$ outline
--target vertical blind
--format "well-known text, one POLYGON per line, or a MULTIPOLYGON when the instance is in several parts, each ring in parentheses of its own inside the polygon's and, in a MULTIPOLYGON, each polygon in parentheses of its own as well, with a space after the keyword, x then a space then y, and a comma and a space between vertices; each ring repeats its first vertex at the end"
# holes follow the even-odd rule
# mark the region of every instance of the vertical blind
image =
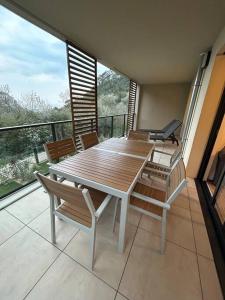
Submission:
POLYGON ((90 132, 97 131, 97 87, 97 61, 95 57, 91 56, 71 43, 72 42, 66 41, 67 49, 68 69, 70 92, 71 108, 72 116, 73 132, 75 140, 76 146, 78 150, 82 148, 79 137, 79 135, 90 132))
POLYGON ((132 130, 134 126, 135 108, 136 102, 137 84, 137 83, 131 80, 130 81, 129 93, 128 108, 127 126, 127 131, 132 130))

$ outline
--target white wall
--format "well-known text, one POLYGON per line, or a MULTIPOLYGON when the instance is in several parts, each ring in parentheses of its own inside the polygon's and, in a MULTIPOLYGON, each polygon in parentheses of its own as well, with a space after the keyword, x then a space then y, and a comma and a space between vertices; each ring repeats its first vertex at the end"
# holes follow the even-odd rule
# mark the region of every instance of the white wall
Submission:
POLYGON ((197 100, 197 104, 195 112, 193 119, 192 127, 191 128, 187 145, 186 150, 185 148, 184 159, 185 165, 189 165, 188 164, 190 157, 190 155, 194 140, 197 127, 204 101, 209 83, 214 63, 216 56, 219 52, 224 52, 225 38, 225 26, 224 28, 221 33, 220 33, 213 46, 212 51, 211 57, 209 65, 206 70, 202 84, 202 86, 197 100))
POLYGON ((147 129, 148 128, 154 128, 159 129, 163 127, 173 119, 178 119, 182 121, 183 119, 188 97, 189 92, 190 88, 190 83, 178 83, 174 84, 157 84, 141 85, 137 125, 137 128, 147 129))

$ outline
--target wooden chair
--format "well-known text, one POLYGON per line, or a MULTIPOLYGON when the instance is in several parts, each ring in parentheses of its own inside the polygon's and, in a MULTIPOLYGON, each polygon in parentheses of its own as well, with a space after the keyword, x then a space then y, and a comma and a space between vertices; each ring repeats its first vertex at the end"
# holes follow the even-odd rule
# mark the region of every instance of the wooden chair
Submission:
MULTIPOLYGON (((48 165, 50 166, 55 163, 59 162, 62 157, 64 157, 75 154, 76 153, 76 149, 75 145, 74 140, 73 138, 67 138, 67 139, 51 142, 46 143, 43 145, 49 162, 48 165)), ((63 177, 57 178, 57 176, 53 176, 55 180, 59 180, 59 182, 62 182, 66 179, 63 177)), ((60 205, 60 203, 61 203, 59 198, 57 198, 57 204, 60 205)), ((76 187, 76 183, 74 183, 75 185, 76 187)))
POLYGON ((89 133, 83 134, 79 136, 83 149, 84 150, 85 150, 98 144, 99 142, 99 140, 96 132, 93 132, 89 133))
POLYGON ((66 139, 57 141, 46 143, 43 145, 48 159, 51 164, 57 162, 59 162, 60 158, 76 153, 76 149, 75 144, 73 138, 68 138, 66 139))
POLYGON ((127 139, 130 140, 135 140, 148 142, 149 140, 149 139, 150 136, 148 132, 143 132, 131 130, 130 129, 128 135, 127 139))
POLYGON ((176 161, 179 160, 182 154, 179 148, 172 153, 170 153, 154 149, 152 152, 151 158, 149 162, 146 165, 144 172, 146 174, 150 177, 150 176, 154 176, 159 177, 163 179, 167 179, 168 175, 169 175, 172 168, 176 161), (154 162, 154 154, 157 153, 158 153, 165 156, 169 156, 170 157, 168 165, 164 165, 159 163, 154 162))
POLYGON ((105 209, 111 200, 112 196, 96 190, 92 189, 83 188, 83 189, 70 186, 64 184, 53 180, 41 174, 36 171, 35 175, 49 195, 50 201, 51 234, 52 243, 56 244, 55 221, 55 216, 57 216, 62 220, 76 226, 80 229, 90 234, 90 255, 91 253, 90 265, 91 271, 93 268, 95 247, 96 229, 96 224, 105 209), (62 204, 56 207, 54 199, 55 196, 65 201, 62 204))
POLYGON ((152 129, 139 129, 143 132, 150 132, 150 139, 155 141, 158 140, 166 141, 167 140, 171 140, 173 144, 175 142, 176 142, 178 147, 179 144, 178 140, 175 135, 175 131, 182 125, 182 122, 178 120, 172 120, 171 122, 167 124, 164 128, 160 130, 152 129))
MULTIPOLYGON (((166 182, 165 188, 160 189, 152 186, 150 181, 146 179, 140 179, 135 186, 130 198, 130 207, 161 222, 161 254, 163 254, 165 250, 166 235, 167 213, 173 203, 186 184, 186 177, 184 164, 182 158, 178 159, 172 168, 166 182)), ((118 199, 117 199, 115 207, 114 219, 114 223, 113 228, 115 228, 115 222, 117 213, 118 199)))

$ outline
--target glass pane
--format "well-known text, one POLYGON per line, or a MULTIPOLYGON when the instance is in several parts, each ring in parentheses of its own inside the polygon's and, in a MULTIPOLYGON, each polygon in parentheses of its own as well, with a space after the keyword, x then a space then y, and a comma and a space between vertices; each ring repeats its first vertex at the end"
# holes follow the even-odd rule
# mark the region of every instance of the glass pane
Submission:
POLYGON ((51 129, 49 125, 47 126, 42 126, 34 128, 27 128, 9 131, 2 132, 0 135, 0 198, 4 197, 7 194, 31 182, 35 179, 33 173, 36 170, 43 173, 47 173, 48 171, 47 158, 43 146, 44 143, 52 140, 51 129))
POLYGON ((225 176, 224 176, 218 192, 216 198, 215 207, 217 211, 221 221, 223 224, 225 221, 225 176))
POLYGON ((212 195, 214 194, 217 185, 221 176, 225 163, 225 118, 224 118, 218 133, 216 141, 214 145, 213 150, 211 154, 207 169, 206 168, 205 178, 207 181, 210 190, 212 195))

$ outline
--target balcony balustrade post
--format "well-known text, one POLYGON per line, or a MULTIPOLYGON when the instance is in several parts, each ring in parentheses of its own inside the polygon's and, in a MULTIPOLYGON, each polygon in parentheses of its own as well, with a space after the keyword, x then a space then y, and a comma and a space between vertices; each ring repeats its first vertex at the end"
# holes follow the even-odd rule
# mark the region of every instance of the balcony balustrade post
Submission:
POLYGON ((126 122, 126 114, 124 114, 123 117, 123 136, 125 136, 125 131, 126 127, 125 129, 126 124, 125 126, 126 122))
POLYGON ((114 118, 115 117, 111 116, 111 139, 113 136, 114 127, 113 129, 114 126, 114 118))
POLYGON ((33 148, 33 151, 36 163, 39 164, 38 152, 36 146, 33 148))
POLYGON ((51 123, 51 130, 53 141, 56 141, 56 135, 55 124, 53 123, 51 123))

